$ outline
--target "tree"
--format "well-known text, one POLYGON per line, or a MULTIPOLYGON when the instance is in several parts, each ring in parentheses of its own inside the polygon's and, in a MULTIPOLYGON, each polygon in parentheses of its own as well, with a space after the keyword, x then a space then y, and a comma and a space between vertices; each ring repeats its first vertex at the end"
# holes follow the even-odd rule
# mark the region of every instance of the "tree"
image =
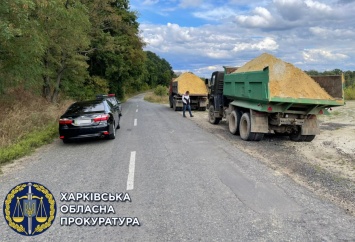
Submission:
POLYGON ((45 50, 42 48, 44 41, 38 27, 38 23, 37 20, 31 19, 31 15, 43 6, 37 6, 36 2, 31 0, 4 0, 0 2, 0 79, 1 77, 0 88, 2 92, 5 87, 15 86, 21 83, 25 85, 29 85, 36 84, 41 73, 42 69, 41 57, 45 50))
POLYGON ((123 0, 81 0, 89 9, 90 19, 92 26, 90 33, 91 37, 91 52, 87 55, 90 57, 89 64, 89 71, 91 76, 96 76, 107 80, 111 92, 114 92, 121 99, 124 95, 126 90, 137 89, 140 82, 143 69, 145 56, 143 50, 144 42, 139 38, 138 31, 139 26, 136 13, 129 10, 129 1, 123 0))
POLYGON ((45 39, 43 61, 44 70, 43 75, 43 96, 52 102, 56 102, 60 89, 63 78, 73 78, 72 81, 75 82, 82 81, 87 73, 87 57, 81 53, 89 48, 89 43, 88 33, 90 29, 90 23, 86 7, 78 2, 71 3, 67 0, 55 0, 53 1, 47 1, 46 7, 39 10, 34 17, 40 20, 45 39))
POLYGON ((162 59, 154 53, 149 51, 146 51, 147 58, 145 64, 146 71, 145 82, 149 84, 151 87, 155 87, 158 85, 168 86, 174 74, 174 73, 170 64, 164 59, 162 59))

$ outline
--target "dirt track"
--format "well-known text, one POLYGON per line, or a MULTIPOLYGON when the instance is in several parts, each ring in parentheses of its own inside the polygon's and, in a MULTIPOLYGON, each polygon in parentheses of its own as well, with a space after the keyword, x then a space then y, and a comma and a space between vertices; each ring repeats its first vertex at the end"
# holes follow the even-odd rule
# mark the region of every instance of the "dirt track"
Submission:
POLYGON ((305 142, 300 143, 290 141, 287 136, 266 135, 261 142, 246 142, 241 140, 239 136, 232 135, 228 130, 228 124, 225 120, 221 121, 219 125, 213 125, 208 122, 208 112, 203 112, 195 111, 192 120, 202 128, 221 138, 229 141, 237 147, 262 161, 274 169, 290 177, 300 184, 308 188, 319 195, 336 203, 342 207, 351 214, 355 215, 355 106, 355 101, 349 101, 346 106, 338 108, 334 108, 330 116, 323 116, 320 118, 321 126, 321 134, 316 137, 311 143, 305 142))

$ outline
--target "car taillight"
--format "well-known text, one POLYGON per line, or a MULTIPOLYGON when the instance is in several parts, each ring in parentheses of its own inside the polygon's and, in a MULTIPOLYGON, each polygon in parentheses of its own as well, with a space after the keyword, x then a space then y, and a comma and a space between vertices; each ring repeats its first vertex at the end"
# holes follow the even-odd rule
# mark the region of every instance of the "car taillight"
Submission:
POLYGON ((115 97, 115 94, 108 94, 108 97, 115 97))
POLYGON ((65 118, 59 120, 59 124, 64 125, 72 124, 73 122, 73 120, 65 118))
POLYGON ((94 118, 93 121, 94 122, 98 122, 105 121, 109 119, 109 115, 107 114, 103 115, 101 115, 94 118))

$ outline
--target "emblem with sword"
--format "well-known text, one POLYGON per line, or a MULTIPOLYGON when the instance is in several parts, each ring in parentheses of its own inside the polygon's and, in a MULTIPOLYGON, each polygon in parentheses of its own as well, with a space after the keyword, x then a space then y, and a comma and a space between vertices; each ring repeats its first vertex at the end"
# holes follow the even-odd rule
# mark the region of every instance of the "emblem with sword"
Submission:
POLYGON ((48 229, 52 224, 56 214, 56 203, 53 196, 47 188, 40 184, 33 182, 26 182, 18 185, 9 192, 4 202, 4 214, 6 221, 11 228, 22 235, 31 236, 39 234, 48 229))
POLYGON ((28 183, 28 187, 27 200, 26 198, 23 202, 24 212, 24 216, 27 217, 28 221, 28 234, 32 234, 32 219, 36 214, 37 201, 32 199, 33 198, 32 187, 32 183, 28 183))

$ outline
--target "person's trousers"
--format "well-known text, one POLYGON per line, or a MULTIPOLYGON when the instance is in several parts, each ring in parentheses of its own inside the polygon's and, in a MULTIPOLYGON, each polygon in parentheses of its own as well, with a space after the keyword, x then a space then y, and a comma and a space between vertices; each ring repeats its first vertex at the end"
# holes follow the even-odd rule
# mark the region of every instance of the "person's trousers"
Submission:
POLYGON ((188 110, 190 115, 191 117, 192 115, 191 110, 191 106, 186 104, 183 104, 183 115, 185 118, 185 111, 188 110))

